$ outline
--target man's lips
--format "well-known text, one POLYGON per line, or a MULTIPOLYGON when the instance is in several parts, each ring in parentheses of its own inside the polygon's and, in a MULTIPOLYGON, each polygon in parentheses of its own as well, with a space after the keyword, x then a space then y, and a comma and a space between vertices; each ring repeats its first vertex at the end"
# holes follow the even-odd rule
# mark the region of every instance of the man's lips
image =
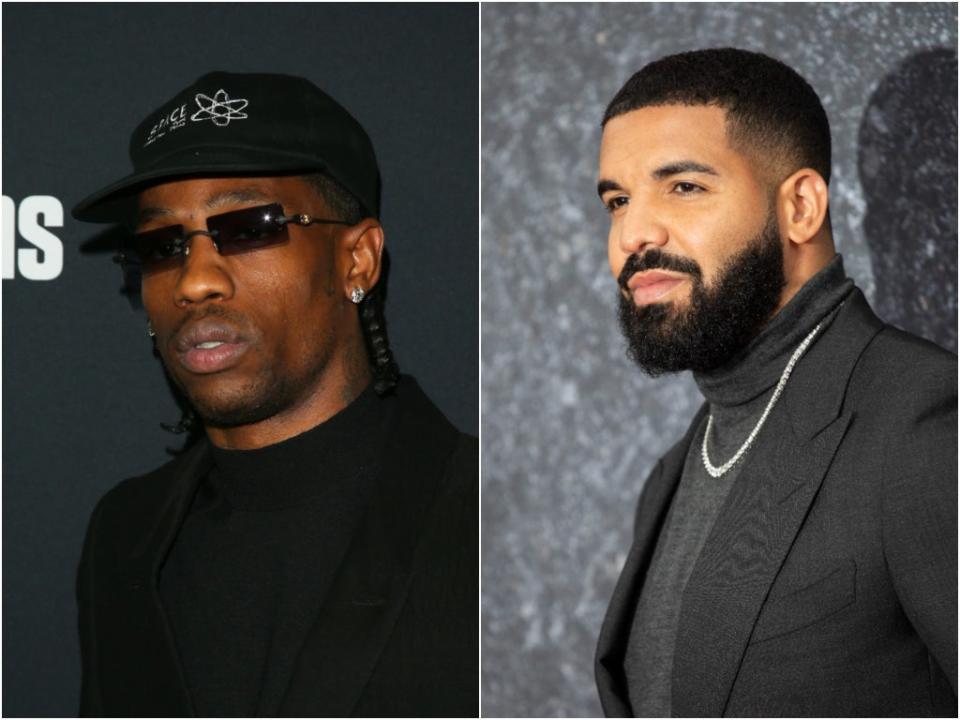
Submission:
POLYGON ((180 363, 189 371, 199 374, 209 374, 228 369, 236 364, 249 347, 249 343, 234 327, 221 321, 200 321, 183 327, 174 338, 174 346, 180 363))
POLYGON ((655 270, 636 273, 628 280, 627 287, 630 292, 635 305, 641 306, 658 301, 676 287, 688 279, 687 275, 678 275, 655 270))

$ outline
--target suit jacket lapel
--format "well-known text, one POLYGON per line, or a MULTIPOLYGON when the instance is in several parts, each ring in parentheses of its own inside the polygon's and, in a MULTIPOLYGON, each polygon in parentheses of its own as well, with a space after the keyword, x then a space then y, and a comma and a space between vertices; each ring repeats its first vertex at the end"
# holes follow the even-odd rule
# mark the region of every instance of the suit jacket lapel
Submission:
POLYGON ((837 419, 810 443, 799 443, 784 415, 772 416, 763 431, 764 441, 755 448, 738 476, 695 565, 683 596, 674 656, 672 710, 675 716, 721 716, 761 607, 809 508, 850 419, 849 414, 837 419))
MULTIPOLYGON (((119 659, 116 664, 101 669, 101 684, 104 688, 104 696, 113 699, 106 711, 112 715, 136 714, 149 706, 157 716, 186 716, 192 714, 192 707, 174 642, 158 591, 159 571, 186 515, 200 479, 209 471, 211 460, 207 441, 203 438, 172 463, 157 471, 153 487, 161 488, 162 494, 137 498, 154 514, 155 521, 136 528, 133 543, 118 568, 119 577, 111 584, 111 592, 98 603, 97 612, 101 626, 116 631, 98 634, 100 657, 119 659), (113 703, 130 703, 129 712, 113 703)), ((134 517, 142 518, 146 514, 130 513, 134 517)))
POLYGON ((681 475, 686 455, 696 427, 700 424, 706 410, 705 404, 697 414, 686 434, 663 458, 643 489, 637 515, 633 542, 616 586, 600 633, 595 664, 595 671, 602 707, 607 717, 631 717, 632 713, 628 698, 623 662, 637 600, 662 526, 681 475))
POLYGON ((856 361, 870 339, 882 328, 857 289, 796 368, 776 409, 771 414, 754 447, 750 450, 693 570, 684 592, 675 650, 673 674, 673 714, 680 716, 722 716, 758 614, 795 538, 852 418, 841 410, 844 391, 856 361))
POLYGON ((447 460, 456 445, 458 434, 413 382, 407 390, 405 412, 390 429, 380 476, 362 524, 346 554, 331 589, 318 612, 317 619, 304 644, 279 714, 286 717, 323 716, 347 717, 353 712, 403 606, 415 570, 417 543, 442 479, 447 460))

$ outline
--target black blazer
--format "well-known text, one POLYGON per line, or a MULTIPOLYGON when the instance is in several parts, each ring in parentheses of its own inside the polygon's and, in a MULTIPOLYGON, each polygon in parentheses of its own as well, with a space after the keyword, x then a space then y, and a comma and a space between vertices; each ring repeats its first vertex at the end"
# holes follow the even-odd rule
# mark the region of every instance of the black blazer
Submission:
MULTIPOLYGON (((478 461, 476 440, 457 432, 410 378, 404 378, 390 402, 399 403, 398 419, 385 454, 378 492, 345 556, 302 649, 281 706, 281 716, 478 716, 478 461)), ((90 521, 78 575, 79 620, 83 668, 81 716, 189 716, 193 711, 158 590, 159 570, 183 520, 197 485, 212 463, 205 438, 178 458, 147 475, 122 482, 99 502, 90 521)))
MULTIPOLYGON (((682 597, 672 676, 672 712, 677 716, 914 716, 957 715, 957 356, 880 322, 859 291, 855 289, 834 321, 800 361, 734 483, 696 563, 682 597)), ((631 715, 623 663, 636 602, 693 436, 707 409, 703 406, 683 439, 660 460, 647 480, 637 508, 634 540, 601 629, 595 667, 602 707, 608 716, 631 715)))

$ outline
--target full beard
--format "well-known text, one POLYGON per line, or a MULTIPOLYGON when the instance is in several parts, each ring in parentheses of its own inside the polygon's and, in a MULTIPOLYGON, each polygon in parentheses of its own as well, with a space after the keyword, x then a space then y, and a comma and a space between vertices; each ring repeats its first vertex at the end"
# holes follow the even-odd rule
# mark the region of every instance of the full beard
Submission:
POLYGON ((679 371, 709 372, 726 364, 755 337, 777 309, 785 283, 782 248, 775 217, 771 215, 762 231, 741 251, 728 259, 709 289, 704 285, 700 268, 694 261, 665 254, 658 249, 647 252, 642 258, 630 257, 618 280, 622 289, 631 275, 640 270, 659 268, 691 274, 692 286, 689 307, 677 310, 673 303, 658 303, 637 307, 629 296, 619 293, 618 320, 627 342, 627 355, 647 374, 653 377, 679 371))

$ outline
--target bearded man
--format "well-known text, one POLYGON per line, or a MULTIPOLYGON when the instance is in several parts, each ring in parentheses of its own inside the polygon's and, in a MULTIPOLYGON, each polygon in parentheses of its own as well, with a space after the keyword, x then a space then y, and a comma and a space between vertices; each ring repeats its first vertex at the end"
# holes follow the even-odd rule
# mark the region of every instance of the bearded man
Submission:
POLYGON ((957 716, 957 357, 880 321, 845 272, 835 248, 829 219, 830 139, 827 117, 814 90, 795 71, 767 56, 731 48, 681 53, 649 64, 629 79, 605 110, 597 189, 610 214, 609 261, 620 288, 619 317, 632 357, 648 375, 690 370, 706 401, 681 440, 657 463, 641 489, 633 541, 602 627, 596 658, 597 683, 604 711, 611 716, 957 716))
POLYGON ((98 502, 88 530, 77 580, 83 669, 81 714, 97 716, 475 716, 478 668, 477 442, 455 430, 409 376, 400 376, 388 344, 383 316, 384 232, 379 220, 380 176, 372 145, 364 129, 345 109, 307 80, 288 75, 215 73, 206 74, 153 112, 134 130, 130 144, 134 173, 79 203, 76 218, 103 223, 129 218, 135 231, 117 259, 138 279, 156 353, 190 408, 183 424, 202 436, 179 457, 151 473, 122 482, 98 502))

